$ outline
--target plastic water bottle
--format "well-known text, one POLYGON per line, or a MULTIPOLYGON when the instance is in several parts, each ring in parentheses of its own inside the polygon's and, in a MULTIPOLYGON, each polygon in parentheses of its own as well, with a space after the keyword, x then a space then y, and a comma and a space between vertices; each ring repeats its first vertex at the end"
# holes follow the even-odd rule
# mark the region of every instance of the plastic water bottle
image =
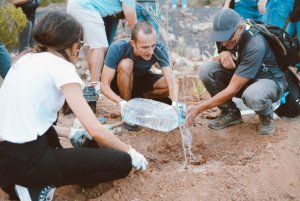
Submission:
POLYGON ((138 98, 134 98, 127 102, 124 106, 122 110, 123 117, 123 121, 130 124, 134 124, 149 128, 160 131, 168 132, 178 127, 179 123, 178 115, 176 111, 172 106, 156 101, 148 99, 138 98))

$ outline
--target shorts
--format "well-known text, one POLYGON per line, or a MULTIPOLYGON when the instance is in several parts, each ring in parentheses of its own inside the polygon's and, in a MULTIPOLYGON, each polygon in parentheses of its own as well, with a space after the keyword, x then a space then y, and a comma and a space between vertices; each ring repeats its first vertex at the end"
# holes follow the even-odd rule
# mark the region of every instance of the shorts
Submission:
POLYGON ((67 8, 67 12, 71 15, 77 20, 79 21, 83 28, 84 32, 84 41, 85 45, 92 49, 99 48, 108 47, 108 43, 106 34, 104 22, 101 15, 96 11, 91 9, 85 8, 78 4, 76 0, 69 0, 68 3, 67 8))
MULTIPOLYGON (((160 74, 155 74, 150 70, 145 73, 141 74, 137 74, 133 73, 133 87, 131 97, 134 98, 139 97, 143 97, 143 93, 152 91, 153 89, 153 85, 164 75, 160 74)), ((117 84, 117 75, 116 75, 113 80, 111 84, 111 88, 115 93, 119 95, 119 90, 117 84)))

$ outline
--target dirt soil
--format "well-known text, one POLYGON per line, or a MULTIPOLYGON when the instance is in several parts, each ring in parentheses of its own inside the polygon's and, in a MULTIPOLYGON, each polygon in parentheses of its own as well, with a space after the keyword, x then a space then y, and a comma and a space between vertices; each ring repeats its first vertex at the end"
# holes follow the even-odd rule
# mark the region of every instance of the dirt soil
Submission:
MULTIPOLYGON (((145 128, 138 132, 130 132, 124 129, 117 135, 124 141, 145 155, 149 162, 149 168, 144 172, 138 172, 132 171, 129 177, 106 184, 101 184, 92 188, 85 188, 77 185, 58 188, 55 195, 55 201, 83 201, 87 200, 96 201, 106 201, 110 200, 127 201, 224 201, 230 200, 235 201, 277 201, 300 200, 300 117, 291 119, 285 118, 276 121, 276 132, 268 136, 262 136, 257 133, 258 117, 254 115, 250 116, 243 116, 243 123, 239 125, 220 130, 212 130, 207 127, 210 118, 215 117, 219 113, 218 109, 213 109, 203 114, 197 116, 194 124, 190 129, 193 135, 192 149, 195 159, 185 166, 181 137, 179 129, 166 133, 160 132, 145 128)), ((101 96, 97 103, 97 110, 96 115, 107 117, 107 123, 112 123, 120 121, 120 114, 118 106, 105 98, 101 96)), ((180 98, 189 105, 198 101, 192 87, 186 87, 185 81, 190 82, 186 77, 181 82, 180 98)), ((59 124, 68 127, 72 126, 74 115, 59 116, 59 124)), ((64 147, 71 147, 70 143, 65 139, 60 139, 64 147)), ((7 196, 0 190, 0 200, 7 200, 7 196)), ((209 98, 209 94, 204 94, 201 101, 209 98)), ((192 14, 201 17, 201 13, 196 12, 192 14)))

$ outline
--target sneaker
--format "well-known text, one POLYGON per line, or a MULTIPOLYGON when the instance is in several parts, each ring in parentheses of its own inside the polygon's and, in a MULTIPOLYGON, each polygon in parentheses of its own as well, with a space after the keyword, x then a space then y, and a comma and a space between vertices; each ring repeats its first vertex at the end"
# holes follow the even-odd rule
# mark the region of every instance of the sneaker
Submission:
POLYGON ((220 115, 215 119, 209 122, 208 127, 212 128, 213 129, 221 129, 225 128, 229 126, 236 125, 242 123, 242 119, 240 111, 238 108, 234 108, 227 111, 222 111, 220 115))
POLYGON ((15 185, 15 189, 16 193, 20 200, 21 201, 50 201, 52 200, 54 195, 55 189, 53 186, 47 186, 43 188, 27 188, 19 185, 15 185))
POLYGON ((140 127, 137 125, 133 125, 126 123, 124 123, 123 128, 127 129, 128 131, 132 131, 136 132, 140 130, 140 127))
POLYGON ((274 120, 271 115, 263 116, 265 115, 260 115, 259 118, 260 121, 259 122, 258 133, 262 135, 266 135, 271 134, 275 132, 275 124, 274 120))
POLYGON ((94 87, 95 91, 99 97, 101 93, 100 86, 100 82, 96 81, 92 81, 94 82, 90 82, 89 85, 90 86, 94 87))
POLYGON ((96 105, 99 95, 96 90, 94 86, 88 86, 83 89, 83 93, 84 97, 88 103, 94 113, 96 113, 96 105))
POLYGON ((83 129, 71 128, 70 134, 69 134, 68 138, 69 138, 72 145, 76 148, 86 147, 88 143, 88 141, 92 140, 92 137, 83 129))

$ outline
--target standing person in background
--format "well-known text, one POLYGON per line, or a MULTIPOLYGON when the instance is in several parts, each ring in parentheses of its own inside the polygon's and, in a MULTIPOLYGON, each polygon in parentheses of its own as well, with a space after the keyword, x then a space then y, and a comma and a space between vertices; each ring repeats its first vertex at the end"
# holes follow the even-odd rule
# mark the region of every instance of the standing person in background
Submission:
MULTIPOLYGON (((181 0, 181 7, 184 9, 188 8, 187 7, 187 0, 181 0)), ((177 0, 172 0, 172 7, 173 9, 177 8, 177 0)))
MULTIPOLYGON (((156 0, 137 0, 136 3, 136 11, 137 21, 147 21, 151 23, 155 29, 158 35, 159 33, 159 13, 157 9, 156 0)), ((107 38, 109 46, 113 41, 113 40, 116 35, 117 29, 119 22, 120 19, 124 19, 124 13, 122 12, 120 13, 115 15, 103 17, 107 38)))
MULTIPOLYGON (((157 36, 159 36, 159 18, 160 20, 159 12, 157 9, 157 4, 156 0, 137 0, 136 10, 137 16, 137 20, 140 21, 146 21, 151 23, 155 30, 157 34, 157 36)), ((160 37, 156 37, 158 38, 160 37)))
POLYGON ((40 1, 41 0, 29 0, 29 1, 25 3, 20 5, 16 5, 17 7, 20 6, 28 21, 27 26, 20 32, 19 37, 19 53, 29 47, 33 47, 34 45, 34 41, 32 37, 32 31, 34 27, 35 23, 36 13, 37 8, 39 7, 40 1))
POLYGON ((76 18, 82 25, 85 33, 84 38, 84 42, 87 47, 88 45, 88 51, 87 60, 90 71, 91 76, 91 80, 90 85, 94 86, 97 93, 100 89, 100 79, 104 60, 105 56, 108 46, 108 42, 105 30, 105 26, 103 18, 107 16, 114 15, 123 11, 125 18, 127 21, 129 26, 132 28, 137 21, 136 19, 135 4, 135 0, 73 0, 69 0, 67 7, 67 12, 76 18))
POLYGON ((35 201, 39 200, 48 201, 52 200, 54 192, 54 187, 77 184, 82 185, 88 184, 92 185, 122 178, 128 175, 133 167, 139 170, 145 170, 147 166, 147 161, 144 156, 136 151, 129 145, 123 142, 101 124, 91 110, 83 96, 82 90, 84 84, 76 72, 75 65, 82 44, 83 30, 79 22, 70 15, 62 12, 55 11, 49 13, 38 23, 33 31, 33 36, 36 42, 36 46, 23 52, 16 60, 6 77, 0 90, 0 187, 14 197, 14 189, 21 200, 30 200, 35 201), (88 133, 100 147, 94 148, 73 148, 63 149, 59 142, 58 136, 67 137, 70 131, 54 125, 57 119, 57 115, 65 100, 88 133))
POLYGON ((261 4, 261 6, 262 10, 265 6, 265 13, 263 17, 263 21, 265 24, 269 24, 277 26, 283 29, 285 28, 285 24, 287 19, 293 8, 294 2, 294 0, 263 0, 261 4))
MULTIPOLYGON (((300 0, 295 0, 294 6, 289 18, 290 18, 290 21, 287 26, 286 31, 289 35, 293 37, 297 36, 298 41, 300 44, 300 0)), ((298 73, 300 70, 300 63, 298 63, 297 62, 296 67, 298 67, 298 73)))
POLYGON ((230 8, 233 9, 244 19, 252 19, 260 21, 264 20, 263 19, 263 13, 264 15, 263 9, 259 9, 259 5, 261 5, 262 1, 266 1, 264 0, 225 0, 224 6, 222 7, 226 8, 230 8))
POLYGON ((7 50, 4 44, 0 42, 0 76, 4 79, 11 65, 11 59, 10 55, 7 50))

